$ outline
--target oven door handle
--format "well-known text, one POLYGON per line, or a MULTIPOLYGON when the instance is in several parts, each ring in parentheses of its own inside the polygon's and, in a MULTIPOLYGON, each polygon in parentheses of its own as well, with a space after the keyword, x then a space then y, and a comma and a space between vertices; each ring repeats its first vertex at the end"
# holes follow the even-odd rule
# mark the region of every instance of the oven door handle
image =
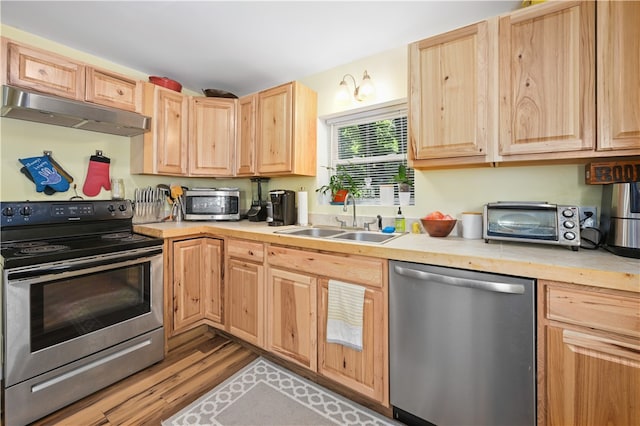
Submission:
POLYGON ((84 274, 95 271, 105 270, 107 265, 111 269, 118 267, 139 263, 143 263, 149 261, 151 257, 162 253, 162 248, 142 253, 133 253, 126 255, 119 254, 111 256, 107 255, 102 255, 92 260, 85 259, 85 260, 56 265, 42 265, 26 270, 18 270, 14 272, 8 271, 7 278, 9 282, 18 280, 23 281, 35 278, 37 282, 46 281, 46 277, 59 274, 72 275, 84 274))

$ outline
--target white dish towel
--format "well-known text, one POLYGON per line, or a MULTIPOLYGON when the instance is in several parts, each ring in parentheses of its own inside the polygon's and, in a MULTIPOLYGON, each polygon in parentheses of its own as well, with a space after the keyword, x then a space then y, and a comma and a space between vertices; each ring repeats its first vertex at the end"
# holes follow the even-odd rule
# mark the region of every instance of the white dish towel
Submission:
POLYGON ((329 280, 328 285, 328 313, 327 317, 326 338, 327 342, 340 344, 361 351, 363 347, 362 339, 363 329, 363 312, 365 288, 361 286, 347 283, 335 280, 329 280))

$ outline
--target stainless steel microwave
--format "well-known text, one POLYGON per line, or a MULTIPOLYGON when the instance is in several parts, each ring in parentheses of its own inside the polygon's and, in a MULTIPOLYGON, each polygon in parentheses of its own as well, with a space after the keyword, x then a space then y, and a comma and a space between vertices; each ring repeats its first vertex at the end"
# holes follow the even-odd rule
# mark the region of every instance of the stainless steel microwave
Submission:
POLYGON ((185 220, 208 220, 229 221, 240 220, 240 214, 239 210, 240 202, 240 191, 236 188, 207 189, 205 188, 200 189, 195 188, 185 191, 185 220))
POLYGON ((577 251, 580 246, 580 224, 579 207, 574 206, 550 204, 545 202, 497 202, 484 205, 484 238, 486 243, 492 240, 511 241, 550 244, 568 246, 577 251))

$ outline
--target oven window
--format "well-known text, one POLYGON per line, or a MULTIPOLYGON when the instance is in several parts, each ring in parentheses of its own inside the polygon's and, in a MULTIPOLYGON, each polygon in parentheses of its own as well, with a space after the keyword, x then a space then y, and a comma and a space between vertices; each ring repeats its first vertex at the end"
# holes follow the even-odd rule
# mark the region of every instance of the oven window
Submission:
POLYGON ((516 238, 547 240, 557 240, 557 221, 555 209, 541 209, 537 210, 527 209, 488 209, 488 235, 501 236, 516 238))
POLYGON ((55 281, 49 281, 31 286, 30 300, 31 312, 31 348, 33 352, 118 323, 137 316, 150 312, 150 262, 138 264, 55 281))

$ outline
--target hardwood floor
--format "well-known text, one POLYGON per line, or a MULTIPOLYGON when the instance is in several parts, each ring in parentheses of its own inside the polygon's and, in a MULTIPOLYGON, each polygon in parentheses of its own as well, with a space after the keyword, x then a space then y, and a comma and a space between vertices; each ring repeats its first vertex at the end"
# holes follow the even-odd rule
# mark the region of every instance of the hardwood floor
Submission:
POLYGON ((220 335, 204 334, 170 351, 164 360, 105 389, 95 393, 36 422, 32 425, 80 425, 84 426, 99 425, 157 425, 191 403, 258 357, 254 351, 220 335))

